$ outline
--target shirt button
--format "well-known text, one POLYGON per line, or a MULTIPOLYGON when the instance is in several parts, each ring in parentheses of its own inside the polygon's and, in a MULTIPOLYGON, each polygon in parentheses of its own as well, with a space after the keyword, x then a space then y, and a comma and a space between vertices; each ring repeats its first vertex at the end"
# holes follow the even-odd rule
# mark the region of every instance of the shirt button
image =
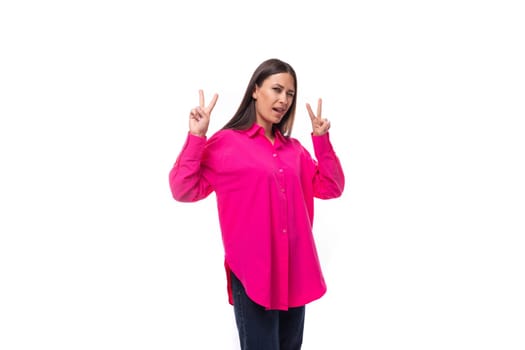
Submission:
POLYGON ((284 193, 286 191, 284 190, 286 189, 282 188, 279 190, 284 193))
POLYGON ((287 229, 283 229, 282 231, 283 233, 287 233, 287 229))
POLYGON ((277 155, 276 153, 272 153, 274 154, 272 155, 274 158, 278 156, 277 155))
POLYGON ((279 169, 279 173, 283 173, 283 169, 279 169))

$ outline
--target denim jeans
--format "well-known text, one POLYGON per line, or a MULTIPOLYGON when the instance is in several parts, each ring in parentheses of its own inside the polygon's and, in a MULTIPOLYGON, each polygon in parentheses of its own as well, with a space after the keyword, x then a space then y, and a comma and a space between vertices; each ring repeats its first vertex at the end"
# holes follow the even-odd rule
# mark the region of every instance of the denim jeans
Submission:
POLYGON ((240 344, 242 350, 300 350, 302 345, 305 313, 305 306, 291 308, 287 311, 277 310, 268 310, 252 301, 246 294, 245 290, 241 283, 232 272, 231 274, 231 284, 234 303, 234 312, 239 335, 240 344))

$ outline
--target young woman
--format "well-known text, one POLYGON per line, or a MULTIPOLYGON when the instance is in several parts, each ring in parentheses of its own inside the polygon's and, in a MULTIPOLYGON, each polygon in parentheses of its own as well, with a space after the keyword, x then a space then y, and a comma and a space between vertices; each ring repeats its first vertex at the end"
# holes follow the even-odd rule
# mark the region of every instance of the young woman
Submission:
POLYGON ((212 111, 219 97, 216 93, 209 104, 205 106, 204 93, 200 90, 200 105, 192 109, 189 116, 189 130, 186 141, 169 175, 169 181, 174 200, 191 203, 206 198, 213 190, 216 195, 224 252, 229 301, 233 306, 242 350, 296 350, 301 348, 303 336, 305 305, 323 296, 326 290, 312 231, 314 214, 314 198, 327 199, 339 197, 343 191, 345 181, 343 170, 329 139, 330 122, 322 117, 322 102, 319 98, 316 114, 306 103, 312 126, 312 140, 316 158, 312 157, 299 141, 290 136, 295 117, 297 90, 297 78, 294 69, 287 63, 277 59, 270 59, 261 63, 254 71, 238 110, 226 125, 208 139, 206 135, 212 111))

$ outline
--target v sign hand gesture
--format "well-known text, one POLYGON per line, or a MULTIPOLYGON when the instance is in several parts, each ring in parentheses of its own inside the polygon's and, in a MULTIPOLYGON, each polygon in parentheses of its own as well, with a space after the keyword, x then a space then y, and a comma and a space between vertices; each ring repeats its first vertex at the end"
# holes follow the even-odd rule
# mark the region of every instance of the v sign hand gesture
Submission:
POLYGON ((199 90, 199 106, 194 108, 190 112, 189 121, 189 125, 190 133, 194 134, 194 135, 203 137, 206 136, 210 120, 210 116, 213 109, 216 103, 218 98, 218 94, 214 94, 212 99, 208 106, 205 107, 204 93, 203 90, 199 90))
POLYGON ((330 127, 330 122, 327 118, 322 118, 322 100, 320 97, 318 100, 317 115, 314 114, 310 105, 310 104, 306 103, 306 107, 308 111, 312 124, 313 135, 318 136, 323 135, 327 133, 330 127))

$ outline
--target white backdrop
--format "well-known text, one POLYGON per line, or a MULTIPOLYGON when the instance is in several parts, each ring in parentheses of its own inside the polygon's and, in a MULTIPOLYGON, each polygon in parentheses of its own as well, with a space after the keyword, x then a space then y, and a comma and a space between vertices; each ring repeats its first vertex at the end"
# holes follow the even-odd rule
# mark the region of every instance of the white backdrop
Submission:
POLYGON ((524 161, 525 27, 519 1, 400 1, 302 2, 190 1, 88 1, 4 1, 0 6, 0 216, 0 349, 29 349, 239 349, 232 308, 227 302, 222 250, 213 195, 192 205, 174 202, 169 191, 168 173, 186 137, 188 111, 198 103, 198 89, 203 88, 208 98, 216 91, 220 96, 210 124, 210 134, 220 128, 236 110, 254 68, 266 58, 277 57, 292 63, 299 77, 298 108, 294 133, 310 150, 309 122, 304 103, 323 97, 324 116, 332 120, 331 139, 346 171, 347 187, 341 199, 316 202, 315 232, 329 293, 308 306, 303 349, 499 349, 525 349, 524 161))

